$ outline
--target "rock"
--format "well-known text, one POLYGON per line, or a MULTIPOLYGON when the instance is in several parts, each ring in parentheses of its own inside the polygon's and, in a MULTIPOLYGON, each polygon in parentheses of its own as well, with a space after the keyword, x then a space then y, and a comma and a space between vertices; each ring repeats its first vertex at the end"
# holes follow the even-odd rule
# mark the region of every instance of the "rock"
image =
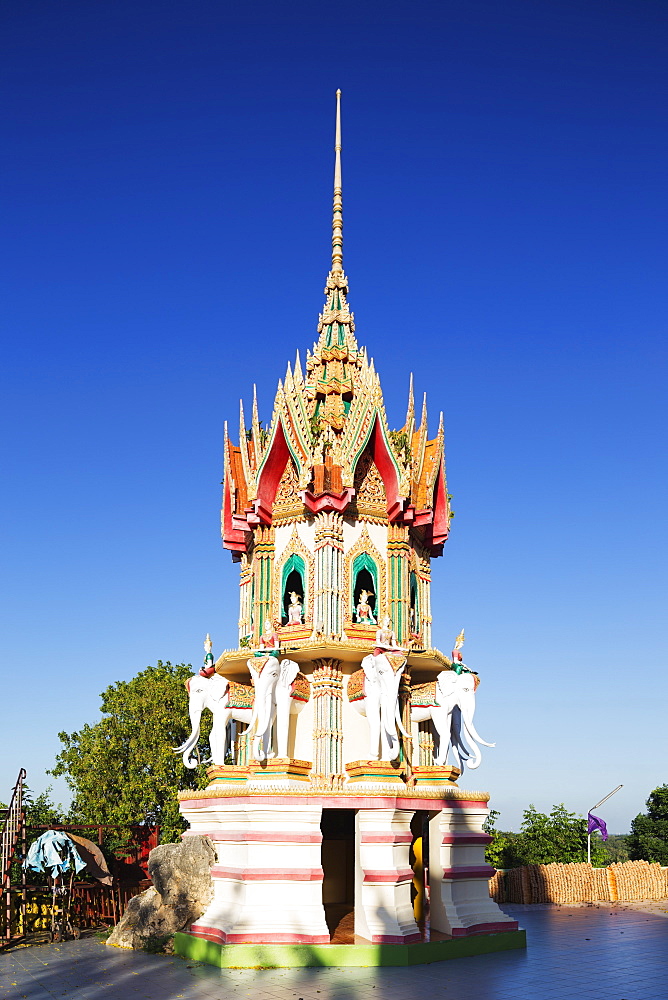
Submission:
POLYGON ((161 845, 150 852, 148 867, 153 886, 130 900, 120 921, 107 940, 108 945, 125 948, 157 950, 178 931, 184 930, 202 914, 213 898, 213 886, 210 871, 216 857, 212 842, 206 837, 188 836, 179 844, 161 845))

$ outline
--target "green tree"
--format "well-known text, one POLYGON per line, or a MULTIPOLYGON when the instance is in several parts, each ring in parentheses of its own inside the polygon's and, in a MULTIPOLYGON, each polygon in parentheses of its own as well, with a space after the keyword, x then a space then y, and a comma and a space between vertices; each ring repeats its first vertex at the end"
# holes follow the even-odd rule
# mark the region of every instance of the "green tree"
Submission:
MULTIPOLYGON (((161 827, 161 842, 173 842, 186 827, 178 810, 177 789, 201 787, 204 775, 185 768, 181 759, 172 748, 183 743, 190 731, 187 694, 184 683, 193 672, 190 665, 158 661, 157 666, 149 666, 130 680, 114 683, 101 694, 103 716, 99 721, 71 734, 62 732, 58 735, 64 747, 51 774, 65 777, 73 793, 69 822, 128 825, 142 822, 148 812, 156 813, 161 827)), ((203 741, 208 737, 210 721, 203 719, 203 741)))
MULTIPOLYGON (((538 812, 532 804, 524 812, 520 833, 512 838, 507 854, 507 867, 513 867, 529 864, 566 863, 587 861, 587 823, 585 819, 569 812, 562 803, 553 807, 549 815, 538 812)), ((598 837, 592 839, 592 865, 597 866, 605 865, 608 860, 607 853, 598 837)))
POLYGON ((632 860, 645 860, 649 862, 658 862, 664 866, 668 866, 668 785, 664 784, 653 790, 646 802, 647 814, 638 814, 632 823, 631 832, 627 840, 629 856, 632 860))
POLYGON ((496 821, 499 815, 499 811, 491 809, 483 825, 484 832, 491 836, 492 840, 487 846, 485 852, 485 858, 488 864, 497 869, 502 869, 508 867, 506 863, 510 852, 512 834, 508 834, 496 829, 496 821))
POLYGON ((24 803, 26 814, 26 824, 29 831, 35 827, 64 825, 67 821, 67 815, 62 806, 54 803, 51 799, 52 786, 50 786, 43 792, 36 795, 28 786, 24 784, 24 803))

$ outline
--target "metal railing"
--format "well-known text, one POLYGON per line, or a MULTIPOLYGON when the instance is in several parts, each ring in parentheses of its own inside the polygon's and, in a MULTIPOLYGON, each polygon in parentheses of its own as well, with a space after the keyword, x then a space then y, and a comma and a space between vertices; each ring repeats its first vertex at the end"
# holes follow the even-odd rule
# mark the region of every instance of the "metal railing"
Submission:
POLYGON ((21 933, 25 924, 26 900, 26 887, 25 870, 21 864, 21 882, 20 889, 16 886, 12 886, 12 866, 15 861, 24 860, 26 853, 26 832, 24 798, 25 769, 21 768, 8 806, 5 812, 2 829, 1 862, 0 908, 4 909, 5 919, 4 938, 9 942, 12 938, 12 892, 20 892, 21 933))

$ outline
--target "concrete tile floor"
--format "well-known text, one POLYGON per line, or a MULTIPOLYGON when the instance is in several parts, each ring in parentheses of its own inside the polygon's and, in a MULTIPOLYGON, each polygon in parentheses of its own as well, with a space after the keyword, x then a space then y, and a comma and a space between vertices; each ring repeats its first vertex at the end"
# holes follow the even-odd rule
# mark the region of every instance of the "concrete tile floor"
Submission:
POLYGON ((82 1000, 262 1000, 446 1000, 638 1000, 668 1000, 668 920, 664 915, 605 906, 598 907, 505 906, 528 932, 528 951, 515 951, 408 968, 366 969, 222 970, 173 957, 157 956, 108 948, 96 938, 17 949, 0 954, 0 1000, 51 1000, 55 997, 82 1000))

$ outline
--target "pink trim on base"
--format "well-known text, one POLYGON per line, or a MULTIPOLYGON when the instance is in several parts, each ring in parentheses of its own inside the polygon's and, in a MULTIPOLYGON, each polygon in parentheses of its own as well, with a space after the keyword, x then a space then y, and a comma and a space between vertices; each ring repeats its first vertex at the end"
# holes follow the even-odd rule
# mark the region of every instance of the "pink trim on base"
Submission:
POLYGON ((361 844, 390 844, 394 845, 407 844, 411 844, 413 840, 413 836, 411 832, 403 833, 379 833, 370 832, 361 834, 361 844))
MULTIPOLYGON (((392 807, 416 811, 428 807, 430 811, 446 809, 456 812, 472 809, 487 809, 487 801, 455 800, 446 797, 431 799, 408 798, 401 794, 395 795, 385 793, 375 796, 369 793, 364 795, 338 796, 311 796, 283 795, 279 796, 263 795, 235 795, 225 796, 223 800, 227 804, 246 805, 304 805, 306 801, 311 807, 364 809, 392 807)), ((181 800, 184 808, 216 808, 221 800, 215 796, 181 800)))
POLYGON ((287 831, 281 832, 266 831, 222 830, 220 828, 208 830, 189 830, 182 836, 207 836, 217 843, 280 843, 289 845, 296 844, 321 844, 323 835, 319 832, 313 833, 300 833, 287 831))
POLYGON ((302 869, 286 868, 273 869, 261 868, 225 868, 219 865, 214 865, 211 869, 212 878, 231 879, 245 882, 254 881, 323 881, 324 875, 322 868, 306 868, 302 869))
POLYGON ((465 879, 489 879, 495 874, 496 869, 488 865, 482 865, 478 866, 460 867, 443 868, 443 878, 452 880, 465 879))
POLYGON ((192 936, 205 939, 220 944, 248 943, 259 944, 330 944, 330 935, 318 935, 279 933, 272 932, 249 934, 242 934, 226 933, 220 929, 197 924, 193 924, 189 932, 192 936))
POLYGON ((443 846, 454 845, 458 846, 473 845, 485 845, 490 844, 493 838, 489 835, 485 833, 467 833, 452 832, 444 834, 441 842, 443 846))
POLYGON ((414 871, 408 867, 403 869, 380 870, 366 869, 363 870, 364 880, 364 884, 373 883, 379 883, 398 884, 413 880, 414 876, 414 871))
POLYGON ((495 922, 476 924, 468 927, 456 928, 452 928, 451 933, 452 937, 461 937, 477 935, 499 933, 509 931, 517 931, 519 926, 517 921, 508 921, 506 922, 495 922))
POLYGON ((403 937, 398 935, 372 935, 371 940, 372 944, 384 944, 401 945, 419 943, 423 940, 420 932, 414 932, 403 937))

